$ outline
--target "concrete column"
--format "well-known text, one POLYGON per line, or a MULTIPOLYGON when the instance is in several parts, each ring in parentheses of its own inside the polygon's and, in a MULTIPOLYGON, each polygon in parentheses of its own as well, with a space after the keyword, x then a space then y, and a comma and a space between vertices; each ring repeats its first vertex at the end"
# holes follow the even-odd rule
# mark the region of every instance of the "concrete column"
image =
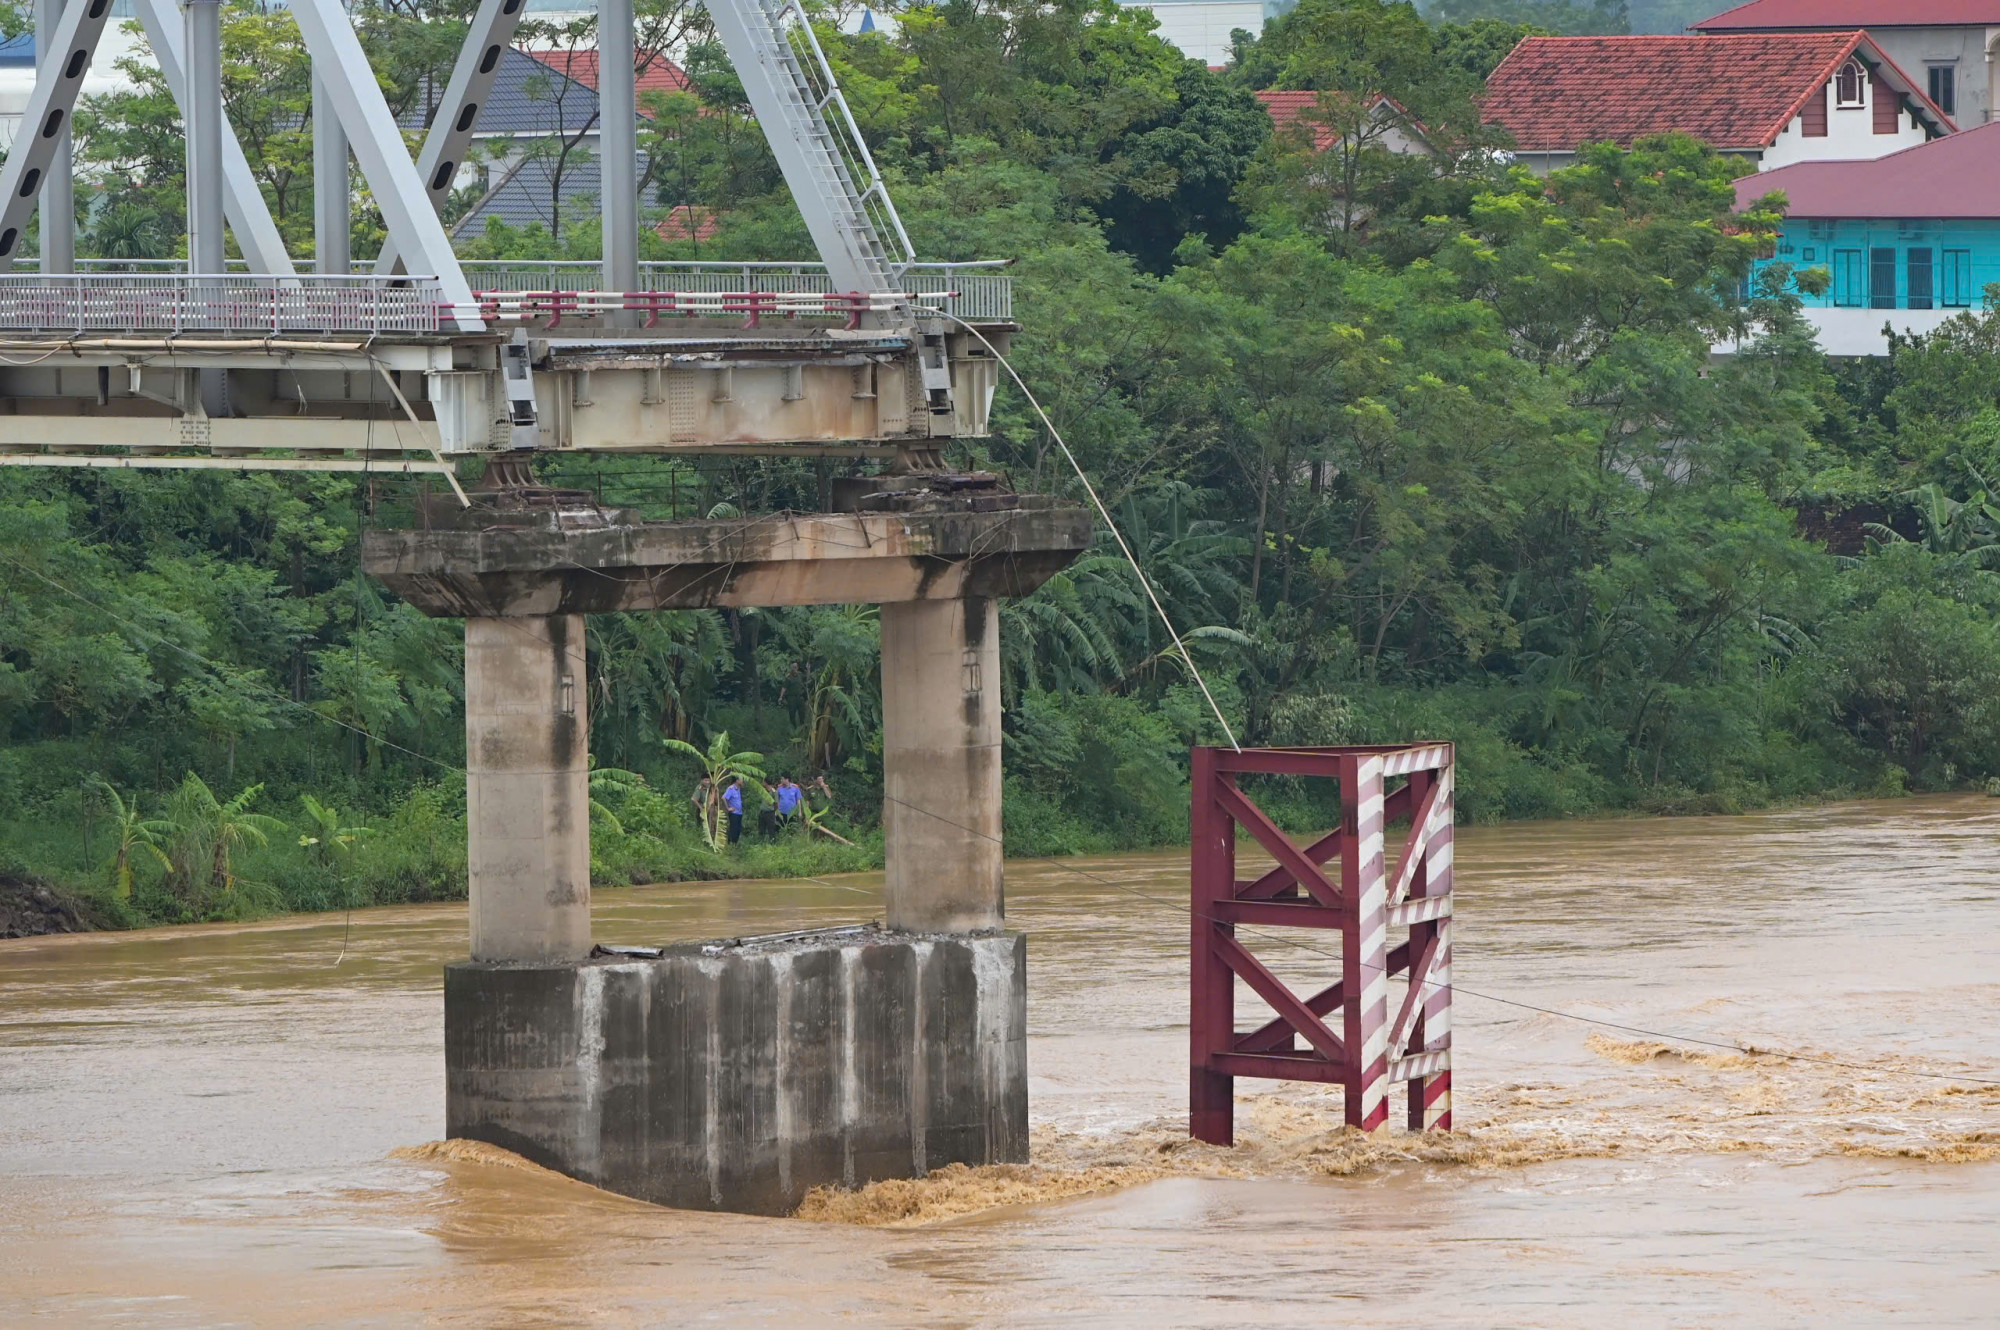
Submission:
POLYGON ((586 958, 592 947, 589 901, 589 828, 584 619, 580 614, 532 618, 467 618, 465 636, 471 958, 479 962, 573 962, 586 958))
POLYGON ((313 75, 312 111, 315 205, 315 270, 322 275, 348 276, 350 269, 351 197, 349 141, 317 69, 313 75))
MULTIPOLYGON (((75 272, 75 234, 72 145, 72 134, 66 123, 60 132, 56 151, 48 166, 39 200, 41 273, 75 272)), ((46 66, 65 0, 37 0, 34 10, 38 60, 46 66)), ((57 52, 56 59, 61 59, 67 52, 57 52)))
POLYGON ((990 598, 885 603, 881 609, 885 805, 886 921, 891 928, 930 932, 965 932, 1002 927, 1004 916, 1002 852, 1002 775, 998 607, 990 598))

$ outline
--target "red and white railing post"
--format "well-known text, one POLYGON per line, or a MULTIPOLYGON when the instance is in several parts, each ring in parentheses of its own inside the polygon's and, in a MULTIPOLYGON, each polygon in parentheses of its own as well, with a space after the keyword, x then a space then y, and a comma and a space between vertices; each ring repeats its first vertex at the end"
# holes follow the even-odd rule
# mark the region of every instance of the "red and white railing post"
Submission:
POLYGON ((1453 752, 1449 743, 1398 746, 1230 750, 1194 749, 1191 830, 1190 1134, 1225 1146, 1233 1140, 1233 1080, 1236 1075, 1341 1084, 1347 1124, 1372 1131, 1388 1121, 1390 1086, 1407 1081, 1410 1128, 1450 1130, 1450 945, 1453 752), (1238 777, 1252 772, 1338 780, 1341 825, 1305 847, 1297 846, 1237 786, 1238 777), (1236 935, 1241 924, 1253 940, 1271 926, 1339 930, 1341 977, 1309 997, 1291 992, 1236 935), (1248 1032, 1234 1028, 1234 995, 1239 979, 1275 1013, 1275 1018, 1248 1032), (1237 877, 1235 831, 1239 824, 1277 865, 1254 879, 1237 877), (1405 820, 1410 828, 1393 873, 1386 866, 1387 827, 1405 820), (1407 985, 1392 1009, 1391 979, 1404 975, 1407 985), (1324 1019, 1340 1009, 1339 1033, 1324 1019), (1397 929, 1409 929, 1406 941, 1390 944, 1397 929))

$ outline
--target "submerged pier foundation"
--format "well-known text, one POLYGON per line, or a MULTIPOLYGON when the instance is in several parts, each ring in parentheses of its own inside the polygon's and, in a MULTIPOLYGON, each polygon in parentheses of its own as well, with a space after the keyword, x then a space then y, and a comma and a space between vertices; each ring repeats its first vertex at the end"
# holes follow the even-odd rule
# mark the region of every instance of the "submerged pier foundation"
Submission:
POLYGON ((932 497, 905 489, 881 498, 888 510, 650 524, 561 495, 533 504, 492 496, 425 529, 366 533, 363 566, 426 614, 465 618, 472 959, 448 968, 446 982, 447 1134, 498 1144, 579 1179, 641 1199, 685 1207, 782 1214, 815 1185, 915 1176, 946 1164, 1026 1161, 1025 938, 1003 931, 998 597, 1028 594, 1089 544, 1090 523, 1081 510, 1028 496, 932 497), (600 948, 590 929, 585 616, 595 612, 853 602, 882 604, 886 901, 881 924, 663 947, 600 948))

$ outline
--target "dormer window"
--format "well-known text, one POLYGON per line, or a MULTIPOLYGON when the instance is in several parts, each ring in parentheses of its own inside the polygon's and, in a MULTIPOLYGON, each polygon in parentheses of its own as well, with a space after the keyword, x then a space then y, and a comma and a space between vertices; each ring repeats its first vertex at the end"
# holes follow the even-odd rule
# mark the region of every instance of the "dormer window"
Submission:
POLYGON ((1843 109, 1861 108, 1865 103, 1865 72, 1859 61, 1849 60, 1839 68, 1835 79, 1836 106, 1843 109))

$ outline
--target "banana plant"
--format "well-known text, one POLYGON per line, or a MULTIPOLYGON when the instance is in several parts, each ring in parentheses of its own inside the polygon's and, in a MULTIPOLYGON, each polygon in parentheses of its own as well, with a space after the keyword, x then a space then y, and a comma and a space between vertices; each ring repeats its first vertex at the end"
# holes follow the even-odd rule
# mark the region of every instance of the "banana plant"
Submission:
POLYGON ((703 765, 704 774, 695 798, 705 842, 713 850, 721 850, 725 843, 722 825, 723 791, 730 782, 739 777, 760 782, 765 779, 762 754, 746 750, 732 750, 727 731, 716 733, 706 752, 683 740, 667 739, 664 744, 669 750, 691 756, 703 765))
POLYGON ((135 876, 134 860, 149 857, 163 869, 170 869, 172 865, 161 845, 162 840, 174 830, 172 823, 163 819, 143 819, 137 795, 128 804, 113 786, 100 779, 95 783, 110 802, 114 832, 114 848, 107 865, 113 893, 120 900, 130 899, 135 876))

